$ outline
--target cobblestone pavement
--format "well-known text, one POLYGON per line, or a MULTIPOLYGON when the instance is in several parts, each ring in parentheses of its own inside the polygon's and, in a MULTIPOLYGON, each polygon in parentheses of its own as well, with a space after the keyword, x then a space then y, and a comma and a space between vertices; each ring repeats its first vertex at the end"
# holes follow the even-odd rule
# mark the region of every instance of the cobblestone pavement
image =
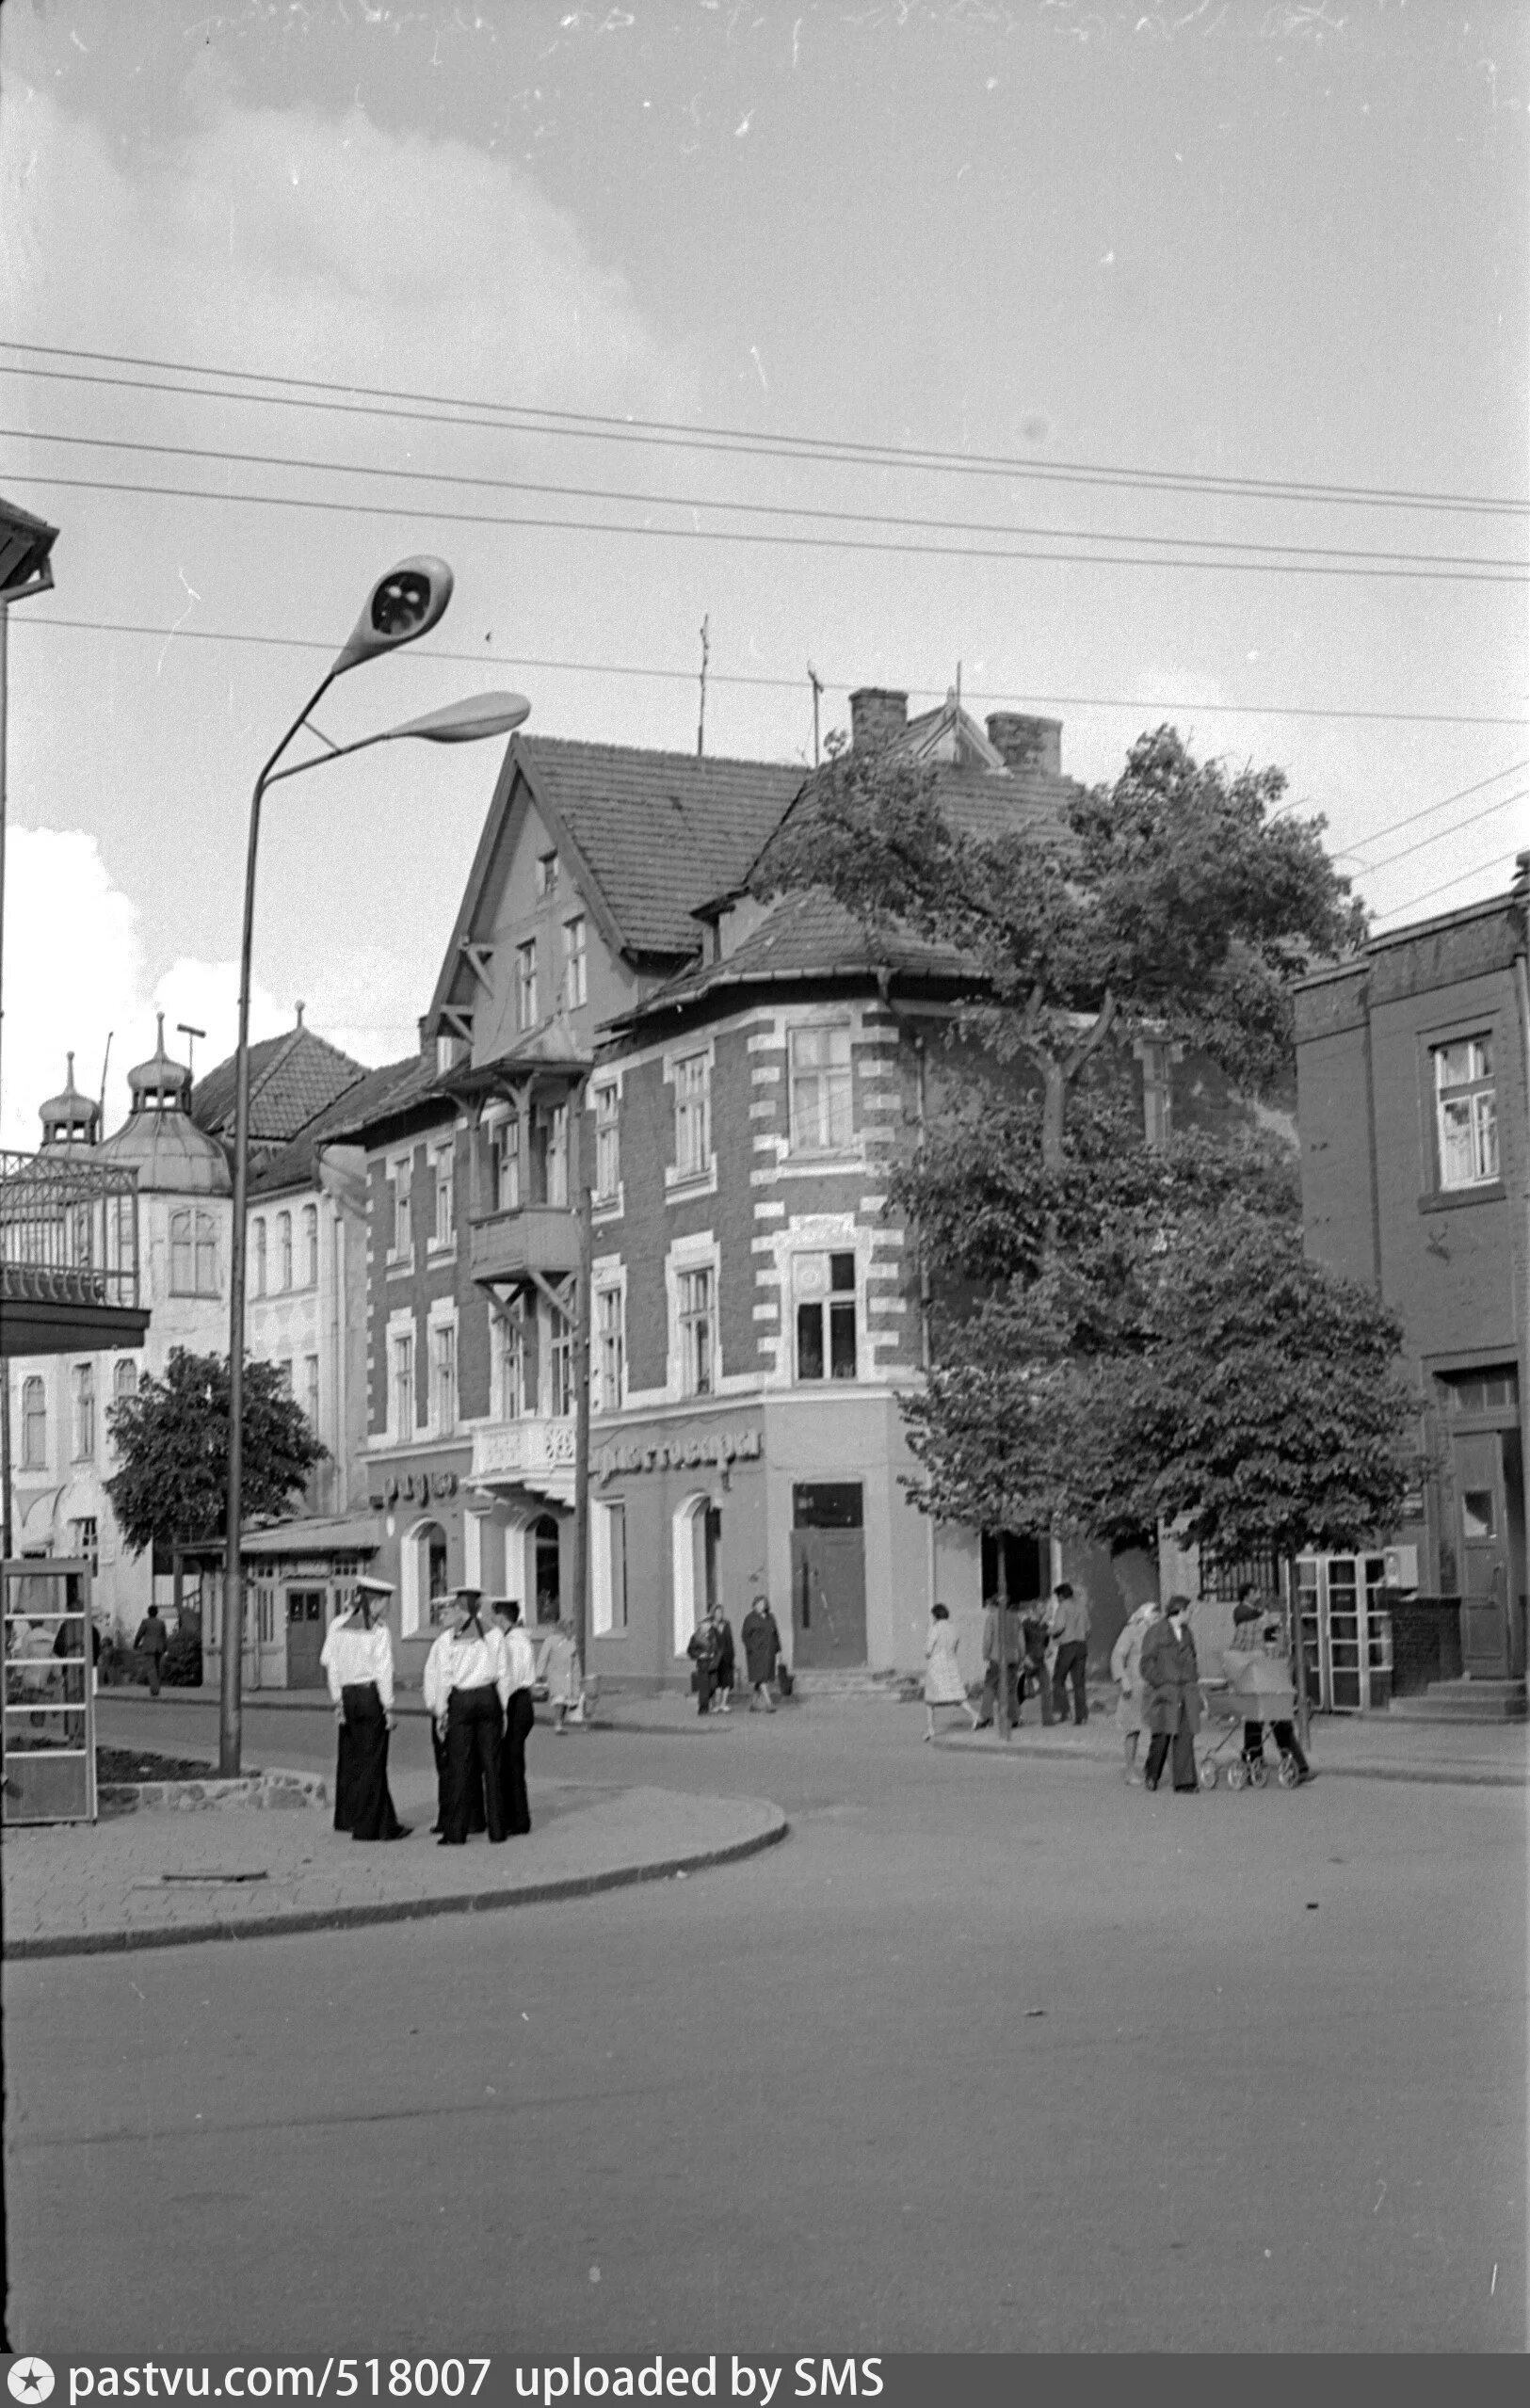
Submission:
POLYGON ((264 1812, 238 1806, 186 1812, 142 1809, 98 1822, 7 1830, 3 1862, 6 1958, 66 1954, 272 1932, 293 1932, 500 1907, 620 1886, 750 1854, 785 1835, 785 1818, 765 1800, 712 1798, 652 1788, 540 1781, 532 1789, 533 1832, 496 1848, 476 1838, 462 1850, 439 1848, 427 1831, 433 1813, 433 1785, 415 1774, 394 1783, 395 1801, 412 1836, 391 1845, 359 1845, 333 1830, 329 1807, 264 1812))

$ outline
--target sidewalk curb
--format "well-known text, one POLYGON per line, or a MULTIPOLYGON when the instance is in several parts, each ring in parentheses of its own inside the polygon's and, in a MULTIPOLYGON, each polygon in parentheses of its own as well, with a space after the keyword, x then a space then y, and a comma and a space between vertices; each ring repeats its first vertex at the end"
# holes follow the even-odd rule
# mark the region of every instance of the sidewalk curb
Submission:
POLYGON ((289 1910, 260 1918, 131 1931, 127 1929, 8 1941, 2 1952, 4 1963, 123 1952, 144 1949, 353 1929, 371 1925, 427 1919, 453 1914, 479 1914, 520 1906, 571 1900, 744 1860, 784 1841, 792 1828, 782 1809, 770 1806, 775 1820, 763 1830, 721 1847, 583 1875, 572 1875, 504 1888, 462 1892, 360 1906, 289 1910))
MULTIPOLYGON (((1530 1788, 1530 1773, 1501 1772, 1490 1767, 1392 1765, 1374 1762, 1344 1765, 1313 1764, 1313 1779, 1365 1779, 1428 1784, 1499 1788, 1523 1790, 1530 1788)), ((1047 1747, 1021 1742, 978 1748, 955 1737, 936 1739, 934 1748, 947 1753, 995 1761, 1014 1760, 1023 1758, 1081 1767, 1096 1766, 1119 1771, 1119 1760, 1091 1752, 1047 1747)))

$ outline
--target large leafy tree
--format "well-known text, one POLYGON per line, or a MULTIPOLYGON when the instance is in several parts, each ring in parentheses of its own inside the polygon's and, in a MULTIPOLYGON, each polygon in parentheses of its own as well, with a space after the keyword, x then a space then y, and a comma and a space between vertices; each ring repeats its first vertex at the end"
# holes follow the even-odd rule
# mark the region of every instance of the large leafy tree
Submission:
MULTIPOLYGON (((112 1405, 105 1420, 121 1469, 105 1484, 121 1533, 136 1554, 151 1545, 221 1535, 225 1526, 230 1411, 228 1358, 175 1348, 162 1377, 144 1379, 136 1393, 112 1405)), ((249 1520, 283 1514, 327 1453, 274 1364, 246 1359, 242 1421, 242 1516, 249 1520)))

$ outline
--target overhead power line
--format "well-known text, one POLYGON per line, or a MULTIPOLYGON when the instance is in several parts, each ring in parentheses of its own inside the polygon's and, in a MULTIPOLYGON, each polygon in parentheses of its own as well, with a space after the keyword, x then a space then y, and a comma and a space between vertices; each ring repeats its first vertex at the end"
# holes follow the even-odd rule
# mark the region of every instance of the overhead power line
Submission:
POLYGON ((179 393, 197 397, 388 416, 517 432, 698 449, 722 449, 757 457, 1059 482, 1091 483, 1146 491, 1190 492, 1223 498, 1513 515, 1530 514, 1530 501, 1521 498, 1152 469, 1099 462, 1038 460, 1006 454, 976 454, 818 436, 763 436, 749 429, 557 409, 543 405, 504 403, 176 361, 0 339, 0 349, 30 356, 93 362, 92 369, 45 369, 4 364, 4 373, 130 389, 179 393), (152 370, 178 379, 169 385, 98 374, 101 366, 152 370), (188 385, 185 377, 217 377, 216 386, 188 385))
POLYGON ((1170 537, 856 510, 606 488, 301 458, 239 450, 76 435, 50 430, 0 426, 0 438, 318 474, 373 478, 419 485, 448 485, 570 500, 871 526, 1087 543, 1125 542, 1157 551, 1271 554, 1285 557, 1525 571, 1523 556, 1462 555, 1198 537, 1170 537))
POLYGON ((1392 919, 1428 904, 1441 894, 1452 891, 1460 885, 1516 860, 1519 857, 1515 852, 1496 857, 1446 881, 1437 884, 1401 904, 1393 906, 1377 915, 1378 919, 1392 919))
POLYGON ((1429 836, 1425 837, 1366 866, 1362 875, 1369 876, 1421 850, 1456 837, 1467 828, 1526 798, 1530 789, 1522 789, 1457 823, 1429 836))
MULTIPOLYGON (((1373 831, 1361 840, 1362 846, 1372 845, 1434 813, 1478 793, 1508 777, 1530 767, 1530 759, 1523 759, 1451 795, 1373 831)), ((1353 848, 1357 859, 1360 848, 1353 848)))
MULTIPOLYGON (((1222 703, 1170 698, 1112 697, 968 689, 964 698, 969 703, 1003 706, 1027 705, 1064 710, 1123 710, 1137 713, 1168 712, 1253 717, 1271 717, 1467 727, 1519 727, 1527 715, 1390 711, 1268 703, 1222 703)), ((182 642, 211 642, 333 654, 335 641, 175 625, 165 626, 33 612, 17 621, 18 629, 63 629, 182 642)), ((406 652, 400 658, 418 666, 431 660, 694 684, 695 669, 507 654, 484 649, 473 651, 436 650, 406 652)), ((709 683, 804 693, 804 678, 709 670, 709 683)), ((847 679, 820 678, 823 689, 848 694, 852 682, 847 679)), ((911 698, 942 698, 944 687, 907 688, 911 698)))
POLYGON ((129 483, 121 479, 43 475, 7 471, 8 483, 118 494, 153 500, 182 499, 217 505, 289 509, 371 518, 398 518, 445 523, 757 547, 978 561, 1021 561, 1064 565, 1115 566, 1155 570, 1183 570, 1372 579, 1390 582, 1457 583, 1514 586, 1530 583, 1530 568, 1506 573, 1498 570, 1393 568, 1340 562, 1172 557, 1143 558, 1142 554, 969 544, 922 544, 887 539, 731 528, 668 526, 518 513, 475 512, 439 506, 339 501, 335 499, 129 483))

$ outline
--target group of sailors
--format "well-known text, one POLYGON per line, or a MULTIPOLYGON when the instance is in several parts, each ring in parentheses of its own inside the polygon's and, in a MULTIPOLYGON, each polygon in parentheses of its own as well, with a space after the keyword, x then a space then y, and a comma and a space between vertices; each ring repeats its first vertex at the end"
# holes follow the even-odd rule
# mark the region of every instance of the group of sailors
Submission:
MULTIPOLYGON (((464 1845, 470 1832, 486 1832, 492 1843, 531 1831, 525 1773, 525 1742, 534 1722, 535 1653, 514 1599, 484 1600, 480 1590, 463 1587, 454 1593, 455 1622, 438 1635, 425 1664, 422 1686, 431 1726, 437 1773, 439 1845, 464 1845)), ((384 1613, 391 1584, 366 1577, 355 1581, 355 1602, 331 1623, 320 1654, 338 1724, 334 1828, 366 1842, 409 1837, 395 1809, 387 1780, 389 1737, 395 1726, 394 1645, 384 1613)))

